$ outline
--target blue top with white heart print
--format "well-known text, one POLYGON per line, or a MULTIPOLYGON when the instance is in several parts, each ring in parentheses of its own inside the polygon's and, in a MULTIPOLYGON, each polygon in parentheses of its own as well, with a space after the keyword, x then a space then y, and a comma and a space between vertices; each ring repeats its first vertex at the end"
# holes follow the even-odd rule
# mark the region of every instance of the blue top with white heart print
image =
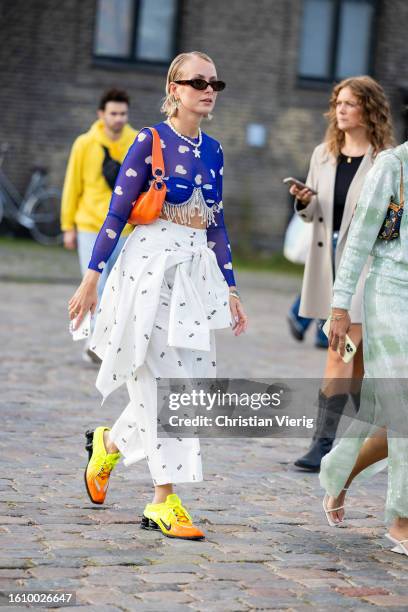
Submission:
MULTIPOLYGON (((214 250, 218 264, 229 286, 235 285, 231 256, 231 250, 224 222, 222 196, 223 168, 223 151, 219 142, 202 132, 202 144, 196 148, 176 134, 166 122, 162 122, 155 126, 160 136, 166 176, 164 178, 167 188, 166 199, 164 207, 169 219, 175 213, 180 213, 188 226, 188 219, 196 210, 205 221, 207 228, 207 245, 214 250)), ((112 253, 130 214, 132 205, 141 193, 149 189, 149 181, 153 179, 151 166, 152 138, 150 130, 144 128, 139 133, 129 150, 118 175, 110 202, 109 211, 96 240, 88 268, 101 272, 112 253)), ((199 139, 188 138, 193 144, 199 143, 199 139)))

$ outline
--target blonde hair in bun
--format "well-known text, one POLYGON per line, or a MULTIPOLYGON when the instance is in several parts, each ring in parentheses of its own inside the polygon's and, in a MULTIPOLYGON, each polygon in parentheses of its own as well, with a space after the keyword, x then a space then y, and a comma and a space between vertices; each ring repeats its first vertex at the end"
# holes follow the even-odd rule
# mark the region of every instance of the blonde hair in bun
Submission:
MULTIPOLYGON (((194 57, 198 57, 214 65, 213 60, 205 53, 198 51, 193 51, 191 52, 181 53, 174 58, 169 68, 166 81, 166 95, 161 106, 161 112, 165 114, 170 118, 177 113, 178 105, 178 101, 169 90, 170 83, 171 83, 182 78, 182 68, 186 61, 194 57)), ((206 118, 211 119, 212 117, 209 113, 206 118)))

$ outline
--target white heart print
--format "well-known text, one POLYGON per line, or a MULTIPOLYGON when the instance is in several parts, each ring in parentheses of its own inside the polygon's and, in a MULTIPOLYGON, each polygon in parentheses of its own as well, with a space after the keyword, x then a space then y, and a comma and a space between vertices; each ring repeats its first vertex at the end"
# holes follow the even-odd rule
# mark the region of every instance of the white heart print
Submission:
POLYGON ((183 175, 187 174, 187 170, 180 164, 178 164, 175 169, 175 172, 183 175))
POLYGON ((123 195, 123 191, 121 187, 121 185, 120 187, 119 185, 115 187, 114 192, 115 194, 119 195, 123 195))
POLYGON ((196 184, 201 185, 202 181, 202 175, 198 174, 197 174, 195 178, 195 180, 196 184))
POLYGON ((210 169, 210 172, 213 178, 215 178, 215 171, 212 169, 210 169))
POLYGON ((145 158, 145 163, 147 164, 151 164, 152 160, 152 156, 151 155, 145 158))
POLYGON ((221 167, 220 171, 219 169, 219 174, 222 175, 223 175, 223 167, 221 167))
POLYGON ((165 142, 161 139, 160 140, 161 144, 161 148, 166 148, 166 146, 165 142))
POLYGON ((230 262, 229 261, 226 265, 225 263, 223 267, 226 269, 232 270, 232 263, 230 262))
POLYGON ((211 249, 213 249, 216 244, 215 242, 211 241, 210 240, 207 244, 207 246, 211 249))
POLYGON ((107 230, 106 228, 106 233, 110 239, 115 239, 117 235, 117 233, 113 230, 109 228, 107 230))
POLYGON ((99 261, 98 268, 98 269, 102 270, 104 269, 106 264, 104 263, 106 262, 102 261, 100 263, 99 261))
POLYGON ((128 168, 125 173, 127 177, 136 177, 137 175, 137 171, 132 168, 128 168))
POLYGON ((189 151, 190 149, 189 147, 184 145, 181 145, 178 147, 178 151, 181 153, 185 153, 189 151))
POLYGON ((141 133, 138 134, 137 139, 140 142, 144 141, 146 137, 146 134, 141 132, 141 133))

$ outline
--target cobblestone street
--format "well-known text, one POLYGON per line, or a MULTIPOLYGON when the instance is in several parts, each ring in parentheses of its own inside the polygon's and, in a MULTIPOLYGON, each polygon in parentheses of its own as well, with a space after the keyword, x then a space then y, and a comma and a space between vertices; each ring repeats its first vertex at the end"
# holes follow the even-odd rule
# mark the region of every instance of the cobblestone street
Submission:
MULTIPOLYGON (((111 425, 128 400, 122 389, 100 407, 100 397, 94 386, 97 370, 81 361, 81 343, 73 343, 67 330, 66 303, 73 291, 74 284, 7 282, 1 284, 1 410, 2 414, 0 496, 0 591, 65 589, 76 592, 76 609, 159 611, 236 611, 276 609, 281 610, 408 609, 407 558, 393 553, 382 537, 385 530, 382 520, 386 481, 385 472, 366 484, 354 486, 348 499, 346 528, 334 530, 328 526, 321 508, 322 493, 317 475, 297 471, 292 463, 307 446, 307 439, 214 439, 202 441, 205 481, 194 486, 180 486, 176 489, 208 536, 204 542, 174 541, 139 528, 140 514, 151 497, 151 482, 145 461, 127 468, 120 464, 113 474, 106 504, 100 508, 89 503, 83 484, 83 472, 86 461, 83 431, 99 424, 111 425)), ((237 377, 321 377, 325 352, 314 348, 311 330, 306 343, 298 344, 289 337, 284 317, 300 283, 299 278, 274 275, 242 273, 239 284, 251 322, 248 333, 237 339, 229 331, 218 333, 219 374, 237 377)), ((3 278, 10 272, 2 268, 3 278)))

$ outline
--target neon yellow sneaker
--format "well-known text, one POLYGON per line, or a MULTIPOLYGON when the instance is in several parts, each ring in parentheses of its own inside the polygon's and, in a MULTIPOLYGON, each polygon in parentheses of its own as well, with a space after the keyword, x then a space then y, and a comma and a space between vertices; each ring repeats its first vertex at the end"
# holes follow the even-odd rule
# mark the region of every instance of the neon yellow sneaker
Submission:
POLYGON ((103 438, 103 432, 110 429, 106 427, 99 427, 92 431, 87 431, 85 435, 88 440, 85 447, 89 454, 89 460, 84 474, 86 490, 91 501, 96 504, 103 504, 105 500, 109 483, 110 474, 113 469, 120 458, 120 453, 107 453, 103 438))
POLYGON ((149 530, 161 530, 164 535, 171 538, 176 538, 192 540, 200 540, 204 538, 205 534, 193 524, 191 517, 183 506, 179 497, 175 494, 169 494, 165 502, 156 504, 147 504, 145 508, 141 524, 141 528, 149 530))

